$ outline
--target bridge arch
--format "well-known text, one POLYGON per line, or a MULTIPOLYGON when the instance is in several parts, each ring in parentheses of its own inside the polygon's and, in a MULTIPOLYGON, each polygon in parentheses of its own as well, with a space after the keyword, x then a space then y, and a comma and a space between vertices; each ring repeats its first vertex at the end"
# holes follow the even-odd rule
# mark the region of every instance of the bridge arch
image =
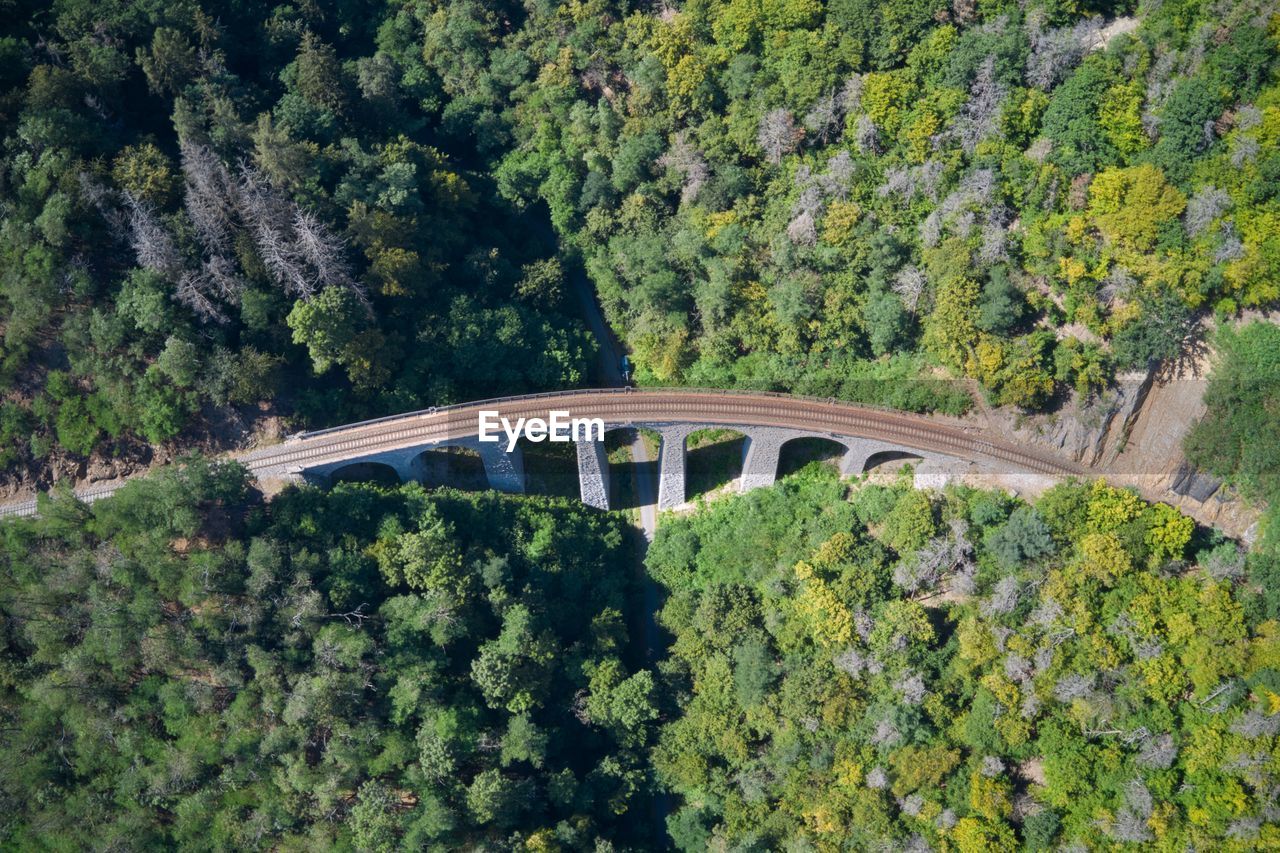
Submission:
POLYGON ((327 475, 327 479, 330 484, 336 484, 340 482, 369 482, 381 485, 392 486, 400 485, 402 481, 400 474, 395 467, 385 462, 357 460, 334 469, 327 475))
POLYGON ((834 464, 844 476, 853 473, 844 470, 845 457, 849 454, 849 447, 838 439, 828 436, 797 436, 785 440, 780 447, 777 477, 782 478, 798 471, 813 462, 828 462, 834 464))
POLYGON ((686 459, 686 486, 688 499, 711 493, 732 483, 740 482, 750 441, 749 430, 726 426, 697 430, 684 437, 684 447, 686 459))
POLYGON ((482 490, 489 485, 481 456, 472 448, 447 443, 422 449, 410 462, 414 480, 429 486, 449 485, 467 491, 482 490))
POLYGON ((862 469, 859 473, 865 473, 877 468, 887 466, 896 467, 901 464, 909 462, 918 463, 925 461, 925 457, 916 451, 908 449, 889 449, 874 452, 862 462, 862 469))

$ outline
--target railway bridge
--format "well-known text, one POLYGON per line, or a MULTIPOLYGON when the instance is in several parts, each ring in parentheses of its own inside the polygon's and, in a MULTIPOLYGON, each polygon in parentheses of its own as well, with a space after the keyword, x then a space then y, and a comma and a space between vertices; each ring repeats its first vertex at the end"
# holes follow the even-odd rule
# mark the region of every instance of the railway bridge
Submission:
MULTIPOLYGON (((480 411, 496 411, 512 422, 521 417, 549 419, 551 411, 566 411, 574 418, 601 418, 607 430, 648 427, 660 435, 658 506, 666 510, 686 500, 686 440, 693 432, 711 427, 736 430, 746 437, 740 487, 743 491, 774 483, 783 445, 798 438, 823 438, 842 446, 841 470, 848 475, 857 474, 889 453, 923 459, 922 467, 963 460, 1007 473, 1059 478, 1086 473, 1081 466, 1043 451, 1008 442, 952 420, 879 409, 836 401, 770 393, 677 389, 654 390, 599 389, 516 396, 419 411, 296 435, 276 445, 231 455, 264 484, 326 480, 354 465, 381 464, 393 468, 402 481, 422 479, 426 452, 463 446, 479 453, 490 487, 509 492, 524 492, 524 465, 520 447, 507 453, 506 442, 479 442, 480 411)), ((576 443, 581 497, 585 503, 603 509, 609 508, 608 466, 603 441, 590 439, 576 443)), ((35 511, 34 501, 0 507, 0 514, 29 514, 35 511)), ((80 494, 90 500, 110 494, 119 484, 105 484, 80 494)))

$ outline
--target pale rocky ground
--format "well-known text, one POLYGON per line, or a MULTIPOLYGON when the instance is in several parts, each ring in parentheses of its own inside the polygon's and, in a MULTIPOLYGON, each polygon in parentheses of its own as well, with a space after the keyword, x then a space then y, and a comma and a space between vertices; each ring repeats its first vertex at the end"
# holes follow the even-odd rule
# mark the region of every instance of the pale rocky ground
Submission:
MULTIPOLYGON (((1110 483, 1136 486, 1147 499, 1169 503, 1204 524, 1218 527, 1230 536, 1252 540, 1259 513, 1210 476, 1192 471, 1183 458, 1182 439, 1206 410, 1202 399, 1213 354, 1207 344, 1178 364, 1155 375, 1131 374, 1118 378, 1117 388, 1086 405, 1074 398, 1055 414, 1028 416, 1004 410, 985 409, 973 415, 974 424, 999 431, 1009 440, 1039 445, 1097 470, 1110 483)), ((950 477, 974 486, 1001 487, 1032 498, 1053 483, 1047 478, 987 470, 975 465, 950 469, 950 477)))

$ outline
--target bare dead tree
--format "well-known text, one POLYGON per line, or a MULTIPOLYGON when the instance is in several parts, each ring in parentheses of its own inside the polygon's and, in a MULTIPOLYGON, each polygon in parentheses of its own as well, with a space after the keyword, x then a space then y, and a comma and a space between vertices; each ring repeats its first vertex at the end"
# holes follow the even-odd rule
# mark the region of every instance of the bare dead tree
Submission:
POLYGON ((184 205, 204 249, 211 254, 224 254, 229 251, 235 227, 234 219, 237 187, 225 166, 213 151, 207 147, 183 139, 180 143, 181 164, 186 184, 184 205))
POLYGON ((813 214, 807 211, 803 211, 793 218, 788 225, 786 232, 788 238, 793 244, 811 247, 817 243, 817 233, 816 224, 813 214))
POLYGON ((897 195, 908 200, 916 194, 916 181, 912 170, 898 167, 891 167, 885 171, 883 183, 877 188, 877 193, 882 197, 897 195))
POLYGON ((160 222, 154 211, 148 204, 138 201, 130 193, 124 192, 128 213, 129 237, 138 265, 173 280, 181 275, 182 261, 177 249, 169 233, 160 222))
POLYGON ((1177 81, 1175 76, 1179 57, 1175 51, 1157 52, 1156 58, 1149 71, 1147 77, 1145 104, 1141 119, 1145 131, 1153 139, 1157 136, 1160 122, 1159 111, 1168 97, 1177 81))
POLYGON ((867 656, 855 648, 851 647, 833 658, 833 664, 842 671, 855 678, 859 677, 867 664, 867 656))
POLYGON ((1073 673, 1065 676, 1058 680, 1054 687, 1054 697, 1062 702, 1068 702, 1078 698, 1082 698, 1092 693, 1095 679, 1091 676, 1073 673))
POLYGON ((359 290, 351 274, 350 267, 345 256, 345 241, 333 233, 315 216, 301 209, 296 209, 293 221, 293 229, 297 254, 313 269, 317 286, 321 288, 335 286, 359 290))
POLYGON ((1273 736, 1280 732, 1280 714, 1264 715, 1255 710, 1251 709, 1239 717, 1231 726, 1231 732, 1249 739, 1265 736, 1273 736))
POLYGON ((842 200, 846 198, 855 174, 855 169, 852 157, 848 150, 841 150, 827 161, 825 172, 816 179, 824 194, 842 200))
POLYGON ((797 127, 790 111, 784 108, 776 108, 762 116, 758 130, 757 141, 770 163, 779 164, 785 155, 794 150, 804 132, 797 127))
POLYGON ((979 259, 987 264, 995 264, 1009 260, 1008 249, 1007 229, 1001 222, 989 221, 982 227, 981 238, 981 245, 978 252, 979 259))
POLYGON ((873 155, 880 155, 883 151, 883 147, 878 129, 872 119, 867 115, 863 114, 858 117, 854 129, 854 141, 861 153, 873 155))
MULTIPOLYGON (((908 559, 899 562, 893 573, 894 582, 908 593, 934 589, 945 575, 958 571, 963 571, 972 565, 973 547, 966 537, 968 526, 962 518, 953 521, 950 534, 932 539, 908 559)), ((914 298, 918 303, 919 293, 914 298)))
POLYGON ((833 134, 837 133, 842 123, 843 113, 838 93, 833 91, 819 97, 804 117, 804 127, 812 133, 817 142, 823 145, 827 144, 833 134))
POLYGON ((902 736, 896 725, 890 719, 881 719, 876 725, 875 729, 870 738, 870 742, 875 746, 890 747, 897 745, 901 741, 902 736))
POLYGON ((949 222, 953 231, 961 236, 967 235, 978 215, 992 216, 998 206, 992 204, 997 187, 997 179, 992 169, 978 169, 963 177, 958 187, 940 202, 921 225, 921 237, 926 246, 933 247, 940 241, 943 226, 949 222))
POLYGON ((880 790, 888 786, 888 778, 886 773, 883 768, 877 766, 870 770, 865 779, 866 785, 873 790, 880 790))
POLYGON ((1214 263, 1222 263, 1243 258, 1245 254, 1243 243, 1232 221, 1223 221, 1219 228, 1219 244, 1214 253, 1214 263))
POLYGON ((182 274, 174 294, 176 301, 190 309, 201 321, 222 324, 227 322, 228 318, 219 305, 208 296, 208 292, 213 287, 201 272, 187 271, 182 274))
POLYGON ((1183 216, 1183 225, 1188 236, 1195 238, 1205 231, 1219 217, 1231 208, 1232 200, 1229 194, 1213 185, 1209 185, 1199 189, 1188 201, 1183 216))
POLYGON ((1043 24, 1043 14, 1037 11, 1028 15, 1026 25, 1031 47, 1026 69, 1026 79, 1029 85, 1047 91, 1065 78, 1067 74, 1097 42, 1100 23, 1094 18, 1085 19, 1070 27, 1054 28, 1045 28, 1043 24))
POLYGON ((927 286, 927 279, 923 272, 913 265, 909 264, 901 269, 895 276, 892 288, 893 292, 898 295, 909 312, 913 314, 917 311, 923 294, 927 286))
POLYGON ((710 176, 710 169, 702 153, 689 141, 687 132, 683 130, 675 135, 671 149, 660 157, 657 162, 660 167, 673 169, 683 176, 683 184, 681 194, 681 204, 689 204, 695 201, 700 191, 710 176))
POLYGON ((1153 836, 1147 824, 1147 817, 1138 814, 1125 806, 1119 810, 1110 828, 1110 836, 1118 841, 1139 843, 1151 840, 1153 836))
POLYGON ((1260 831, 1263 822, 1260 817, 1249 817, 1238 819, 1230 823, 1225 831, 1225 837, 1242 840, 1250 840, 1255 839, 1260 831))
POLYGON ((894 685, 894 689, 900 694, 904 703, 913 706, 919 705, 928 696, 928 691, 922 676, 914 672, 907 672, 894 685))
POLYGON ((980 142, 1000 134, 999 121, 1003 102, 1007 93, 1006 89, 995 77, 995 56, 988 56, 979 68, 970 89, 970 97, 962 107, 950 134, 959 140, 963 150, 971 155, 980 142))
POLYGON ((902 853, 931 853, 933 848, 929 841, 921 834, 915 833, 905 840, 901 845, 902 853))
POLYGON ((860 74, 855 73, 846 79, 836 97, 838 107, 844 116, 857 112, 861 106, 861 99, 863 88, 863 80, 860 74))
POLYGON ((1126 746, 1130 746, 1143 741, 1150 737, 1150 732, 1145 726, 1141 726, 1127 733, 1122 737, 1122 743, 1126 746))
POLYGON ((797 180, 807 184, 798 197, 792 208, 792 215, 799 215, 805 213, 815 217, 821 211, 823 204, 822 192, 819 186, 811 180, 807 168, 798 173, 797 180))
POLYGON ((275 282, 289 295, 305 301, 327 287, 342 287, 353 291, 368 308, 368 301, 363 289, 353 278, 345 254, 345 242, 313 215, 299 207, 278 190, 254 167, 242 163, 238 185, 239 211, 253 238, 260 257, 275 282))
POLYGON ((1004 660, 1004 671, 1007 677, 1016 682, 1023 683, 1032 679, 1035 670, 1032 662, 1026 658, 1016 654, 1010 654, 1004 660))
POLYGON ((245 283, 233 261, 225 255, 215 255, 205 260, 202 266, 202 273, 207 282, 211 285, 213 291, 226 300, 237 303, 243 291, 245 283))
POLYGON ((865 611, 859 608, 854 613, 853 619, 855 631, 860 639, 865 642, 870 638, 875 626, 875 621, 873 617, 865 611))
POLYGON ((1098 294, 1099 301, 1106 305, 1112 305, 1117 299, 1126 298, 1138 282, 1128 269, 1121 265, 1116 265, 1111 268, 1103 282, 1098 294))
POLYGON ((1110 827, 1110 835, 1117 840, 1128 842, 1143 842, 1151 840, 1153 836, 1147 822, 1153 810, 1154 803, 1150 791, 1141 779, 1135 778, 1126 785, 1124 791, 1124 805, 1117 813, 1110 827))
POLYGON ((290 236, 293 214, 279 194, 274 191, 265 177, 253 167, 246 163, 241 165, 238 197, 240 214, 248 227, 264 265, 274 280, 292 297, 307 300, 316 293, 314 281, 307 275, 294 250, 290 236))
POLYGON ((127 242, 130 240, 129 229, 129 216, 127 211, 121 208, 119 194, 97 181, 85 171, 78 174, 79 188, 82 196, 86 202, 96 208, 107 224, 111 233, 116 239, 127 242))

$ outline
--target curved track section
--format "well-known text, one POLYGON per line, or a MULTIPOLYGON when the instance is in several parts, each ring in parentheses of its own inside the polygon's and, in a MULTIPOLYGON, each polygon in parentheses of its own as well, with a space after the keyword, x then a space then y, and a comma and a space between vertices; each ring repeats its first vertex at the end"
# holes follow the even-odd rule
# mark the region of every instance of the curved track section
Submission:
MULTIPOLYGON (((1086 474, 1086 469, 1072 461, 939 418, 879 409, 842 402, 781 394, 688 389, 596 389, 514 396, 420 411, 297 435, 280 444, 227 456, 244 464, 258 478, 280 477, 346 461, 353 462, 385 452, 430 447, 477 436, 480 410, 496 410, 509 419, 537 417, 547 418, 552 410, 567 411, 571 417, 602 418, 608 427, 686 423, 731 426, 782 427, 846 437, 879 440, 925 451, 992 464, 1009 470, 1058 478, 1086 474)), ((92 500, 110 495, 122 482, 97 484, 76 493, 83 499, 92 500)), ((36 501, 28 500, 0 506, 0 515, 30 515, 36 512, 36 501)))
POLYGON ((775 394, 689 390, 626 390, 608 389, 502 398, 397 416, 302 435, 278 445, 237 456, 254 473, 264 474, 303 470, 390 451, 429 446, 477 436, 480 410, 496 410, 509 419, 537 417, 547 418, 552 410, 567 411, 571 417, 602 418, 609 427, 674 423, 778 427, 890 442, 906 447, 969 459, 984 460, 1019 471, 1061 477, 1083 474, 1085 469, 1073 462, 939 419, 825 400, 775 394))

